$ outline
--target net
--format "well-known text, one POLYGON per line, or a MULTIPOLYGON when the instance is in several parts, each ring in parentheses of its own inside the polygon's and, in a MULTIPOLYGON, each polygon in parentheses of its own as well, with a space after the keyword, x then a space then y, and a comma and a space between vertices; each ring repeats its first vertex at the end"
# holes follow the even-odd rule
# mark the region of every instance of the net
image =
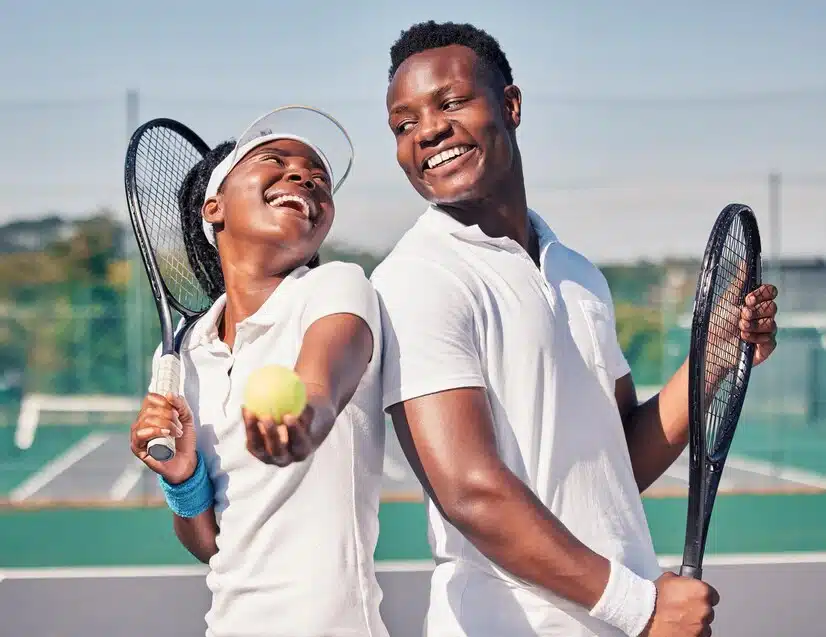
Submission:
POLYGON ((178 192, 188 172, 202 159, 202 155, 191 143, 171 129, 161 126, 146 129, 140 140, 136 153, 135 174, 137 191, 142 215, 159 270, 168 291, 180 305, 194 312, 208 308, 211 302, 204 292, 192 267, 186 249, 178 199, 178 192))
POLYGON ((0 493, 0 509, 7 506, 40 508, 52 506, 86 506, 103 507, 160 505, 163 500, 155 478, 131 452, 129 444, 129 426, 140 406, 140 398, 122 395, 56 395, 26 394, 22 399, 13 437, 13 447, 4 449, 0 466, 0 482, 4 487, 0 493))

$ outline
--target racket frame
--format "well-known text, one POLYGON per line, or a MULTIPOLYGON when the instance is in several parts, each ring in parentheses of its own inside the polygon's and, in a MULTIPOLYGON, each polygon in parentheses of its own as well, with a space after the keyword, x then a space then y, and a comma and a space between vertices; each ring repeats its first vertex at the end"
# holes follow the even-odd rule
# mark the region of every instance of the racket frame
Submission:
POLYGON ((702 579, 702 565, 711 517, 721 477, 743 405, 750 377, 755 345, 746 341, 740 355, 740 362, 744 374, 742 398, 726 406, 726 419, 735 423, 728 438, 713 458, 708 455, 705 425, 705 348, 713 305, 710 296, 718 275, 719 260, 729 229, 736 219, 740 218, 746 243, 751 252, 746 255, 748 269, 746 288, 753 291, 761 282, 761 242, 756 218, 752 209, 744 204, 729 204, 721 211, 712 229, 704 255, 694 303, 689 359, 689 479, 685 545, 680 575, 702 579))
MULTIPOLYGON (((126 152, 124 176, 127 203, 130 219, 158 313, 161 331, 161 359, 158 376, 161 380, 156 388, 162 394, 169 392, 178 394, 180 371, 180 350, 183 339, 189 329, 206 311, 194 312, 180 304, 165 284, 152 248, 151 242, 143 217, 136 176, 137 152, 143 135, 149 130, 156 128, 166 128, 179 135, 189 143, 203 156, 209 151, 209 146, 193 131, 178 121, 168 118, 156 118, 145 123, 134 131, 126 152), (183 317, 184 322, 176 335, 172 313, 173 308, 183 317)), ((152 439, 147 446, 147 453, 156 460, 165 461, 172 459, 175 453, 175 439, 169 436, 152 439)))

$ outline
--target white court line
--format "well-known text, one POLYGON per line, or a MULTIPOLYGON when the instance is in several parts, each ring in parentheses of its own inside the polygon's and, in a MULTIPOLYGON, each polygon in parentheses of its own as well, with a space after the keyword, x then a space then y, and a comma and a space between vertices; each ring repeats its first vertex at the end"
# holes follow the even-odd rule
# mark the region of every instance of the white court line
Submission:
POLYGON ((135 487, 141 479, 145 465, 137 459, 132 463, 121 474, 113 484, 109 492, 110 499, 118 501, 123 501, 135 487))
POLYGON ((395 481, 402 481, 407 476, 407 472, 405 471, 404 467, 389 456, 385 456, 384 461, 384 475, 395 481))
MULTIPOLYGON (((730 566, 753 565, 777 565, 800 564, 826 564, 826 552, 789 552, 785 553, 724 554, 718 554, 706 555, 703 560, 703 566, 730 566)), ((661 565, 665 567, 680 566, 682 562, 682 556, 670 555, 662 555, 657 557, 661 565)))
POLYGON ((676 467, 676 462, 671 465, 664 471, 663 475, 683 482, 688 484, 688 475, 685 466, 676 467))
POLYGON ((826 489, 826 476, 811 472, 778 465, 763 461, 755 460, 735 455, 729 455, 725 466, 767 477, 789 481, 820 489, 826 489))
POLYGON ((110 434, 90 434, 70 448, 64 453, 45 465, 37 472, 12 491, 9 497, 11 501, 21 501, 31 496, 73 465, 102 445, 110 438, 110 434))
MULTIPOLYGON (((185 566, 111 567, 13 568, 0 570, 0 580, 32 580, 55 579, 175 577, 201 577, 207 575, 208 567, 199 565, 185 566)), ((704 566, 780 565, 805 564, 826 564, 826 552, 792 552, 788 553, 742 554, 723 554, 707 555, 704 559, 704 566)), ((376 561, 376 571, 380 573, 395 573, 428 572, 434 568, 433 560, 400 560, 398 561, 376 561)), ((682 560, 682 556, 662 555, 657 558, 662 567, 667 568, 679 566, 682 560)))
POLYGON ((203 576, 208 573, 208 566, 192 565, 194 566, 160 566, 138 567, 65 567, 53 568, 49 567, 37 568, 16 568, 0 570, 0 579, 40 580, 45 579, 77 579, 171 577, 182 577, 203 576))
MULTIPOLYGON (((725 469, 733 469, 769 478, 791 482, 818 489, 826 490, 826 476, 817 473, 744 457, 736 455, 729 455, 726 462, 725 469)), ((687 460, 682 455, 664 472, 665 476, 680 480, 688 484, 688 471, 687 460)), ((726 480, 726 470, 722 479, 726 480)))

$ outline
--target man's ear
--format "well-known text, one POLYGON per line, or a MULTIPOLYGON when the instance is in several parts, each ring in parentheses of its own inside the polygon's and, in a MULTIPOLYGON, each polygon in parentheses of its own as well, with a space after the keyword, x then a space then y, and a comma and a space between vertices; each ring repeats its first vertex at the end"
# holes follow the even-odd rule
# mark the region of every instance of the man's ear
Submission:
POLYGON ((509 85, 504 88, 504 97, 503 104, 505 121, 509 128, 514 129, 518 128, 521 122, 521 92, 517 85, 509 85))

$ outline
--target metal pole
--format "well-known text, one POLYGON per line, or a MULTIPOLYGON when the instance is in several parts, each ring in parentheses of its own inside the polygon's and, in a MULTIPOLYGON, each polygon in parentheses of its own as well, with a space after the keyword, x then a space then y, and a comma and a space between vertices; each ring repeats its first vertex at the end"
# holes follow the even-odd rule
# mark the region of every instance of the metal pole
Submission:
MULTIPOLYGON (((775 172, 770 174, 768 183, 769 193, 769 255, 771 266, 769 270, 772 283, 782 291, 783 268, 780 262, 780 252, 781 248, 780 235, 781 195, 781 174, 775 172)), ((773 385, 780 395, 771 399, 779 401, 781 414, 778 422, 773 423, 772 432, 772 456, 775 466, 783 466, 785 462, 785 451, 783 447, 780 428, 787 412, 786 393, 783 388, 784 382, 782 371, 774 366, 770 366, 774 379, 773 385)))
POLYGON ((781 203, 780 197, 781 191, 781 176, 778 172, 769 174, 769 232, 770 256, 773 261, 778 261, 780 254, 780 246, 781 230, 780 225, 781 203))
MULTIPOLYGON (((141 308, 140 287, 141 266, 134 236, 131 230, 131 224, 127 218, 125 228, 125 256, 128 268, 129 278, 125 307, 126 317, 125 323, 127 349, 128 383, 127 394, 143 394, 143 324, 141 308)), ((139 95, 137 90, 128 90, 126 96, 126 115, 127 141, 138 126, 139 118, 139 95)))

